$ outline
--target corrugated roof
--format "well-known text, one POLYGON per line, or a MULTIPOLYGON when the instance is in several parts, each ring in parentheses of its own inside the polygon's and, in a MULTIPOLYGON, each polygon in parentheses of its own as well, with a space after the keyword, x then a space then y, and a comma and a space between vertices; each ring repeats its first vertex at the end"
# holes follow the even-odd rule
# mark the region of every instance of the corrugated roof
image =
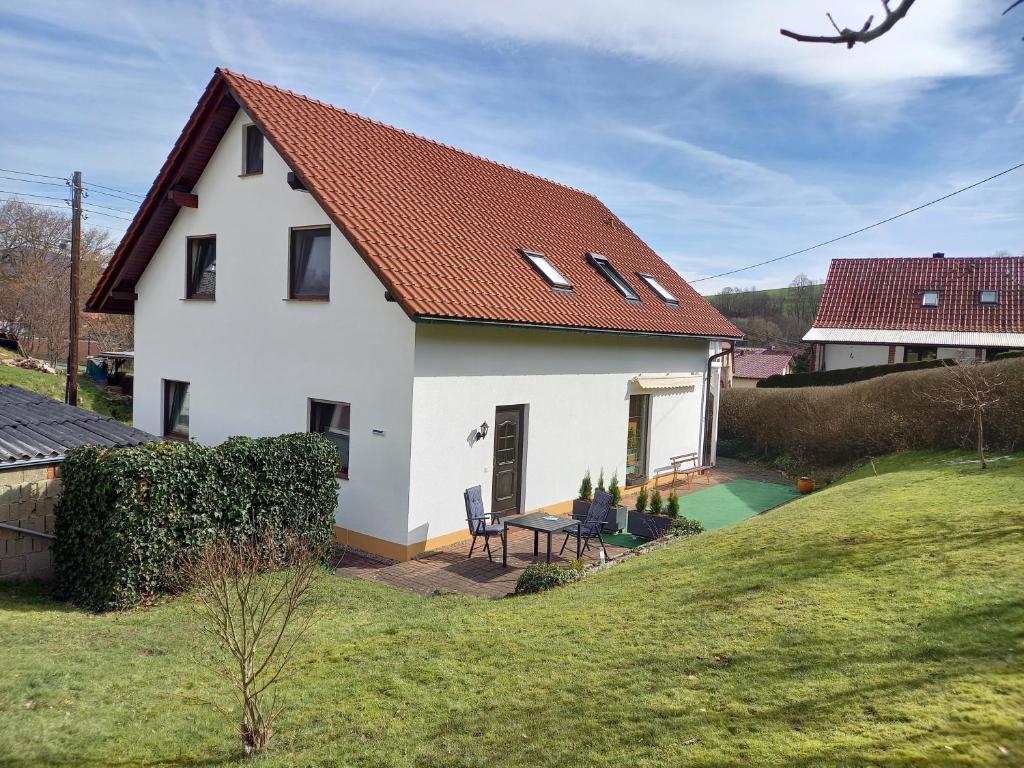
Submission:
POLYGON ((71 448, 89 445, 110 448, 134 446, 157 440, 155 436, 93 412, 74 407, 16 387, 0 385, 0 468, 50 459, 60 462, 71 448))
POLYGON ((994 333, 1024 333, 1024 257, 988 257, 984 258, 897 258, 835 259, 831 263, 814 328, 879 329, 917 331, 944 331, 994 333), (982 305, 979 300, 980 291, 998 291, 998 302, 993 305, 982 305), (922 306, 922 298, 924 291, 938 291, 938 305, 933 307, 922 306))
POLYGON ((570 327, 630 332, 740 338, 742 334, 595 197, 367 119, 335 107, 222 69, 217 72, 99 285, 90 300, 90 308, 131 311, 123 296, 129 294, 170 222, 165 211, 167 190, 196 178, 195 153, 209 159, 206 147, 214 133, 225 130, 224 101, 239 103, 412 319, 448 319, 570 327), (519 253, 519 248, 541 252, 573 284, 573 292, 555 292, 519 253), (605 255, 642 301, 630 304, 587 260, 588 251, 605 255), (667 305, 638 274, 650 274, 678 299, 678 306, 667 305))

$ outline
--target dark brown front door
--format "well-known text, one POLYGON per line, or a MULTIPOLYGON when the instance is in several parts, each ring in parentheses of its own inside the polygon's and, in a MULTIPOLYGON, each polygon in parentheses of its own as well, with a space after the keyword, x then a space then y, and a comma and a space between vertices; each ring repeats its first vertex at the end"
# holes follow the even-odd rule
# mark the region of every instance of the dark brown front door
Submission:
POLYGON ((520 491, 522 471, 523 421, 523 406, 506 406, 496 408, 494 436, 493 483, 492 512, 507 514, 520 512, 520 491))

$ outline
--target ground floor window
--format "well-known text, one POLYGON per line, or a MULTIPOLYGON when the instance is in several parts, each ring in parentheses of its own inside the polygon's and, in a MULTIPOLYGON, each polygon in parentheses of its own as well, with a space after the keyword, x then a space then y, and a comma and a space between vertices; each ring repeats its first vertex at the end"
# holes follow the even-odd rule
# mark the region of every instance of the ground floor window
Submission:
POLYGON ((927 360, 934 360, 938 358, 938 347, 905 346, 904 351, 904 362, 915 362, 927 360))
POLYGON ((350 404, 346 403, 309 399, 309 420, 308 431, 322 434, 335 445, 338 452, 341 466, 339 476, 347 479, 349 470, 350 422, 350 404))
POLYGON ((189 436, 189 383, 175 380, 164 380, 163 410, 164 418, 163 433, 165 437, 182 440, 187 440, 189 436))

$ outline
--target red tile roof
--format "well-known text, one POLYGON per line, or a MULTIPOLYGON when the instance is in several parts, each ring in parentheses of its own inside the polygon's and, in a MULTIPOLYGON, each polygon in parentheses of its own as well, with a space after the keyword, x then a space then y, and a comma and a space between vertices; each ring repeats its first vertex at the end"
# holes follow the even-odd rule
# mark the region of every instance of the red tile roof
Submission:
POLYGON ((963 331, 1017 333, 1024 332, 1024 257, 989 257, 985 258, 896 258, 836 259, 832 261, 814 326, 820 328, 885 329, 923 331, 963 331), (983 290, 998 290, 998 303, 992 307, 979 304, 979 293, 983 290), (922 307, 922 293, 928 290, 939 291, 938 307, 922 307))
MULTIPOLYGON (((190 189, 195 182, 193 145, 223 136, 223 103, 241 103, 285 161, 408 314, 415 319, 451 319, 592 328, 616 331, 740 338, 743 334, 717 311, 595 197, 344 111, 333 106, 224 70, 218 70, 89 303, 90 308, 131 312, 130 291, 159 241, 147 229, 147 217, 167 219, 166 189, 190 189), (518 252, 519 248, 541 252, 575 286, 572 294, 556 293, 518 252), (643 301, 631 305, 586 260, 587 251, 605 255, 643 301), (677 307, 666 305, 636 273, 650 273, 680 301, 677 307)), ((162 237, 170 221, 155 221, 156 234, 162 237)))
POLYGON ((763 379, 773 375, 783 374, 794 357, 793 352, 760 348, 738 348, 734 351, 733 360, 733 376, 740 378, 763 379))

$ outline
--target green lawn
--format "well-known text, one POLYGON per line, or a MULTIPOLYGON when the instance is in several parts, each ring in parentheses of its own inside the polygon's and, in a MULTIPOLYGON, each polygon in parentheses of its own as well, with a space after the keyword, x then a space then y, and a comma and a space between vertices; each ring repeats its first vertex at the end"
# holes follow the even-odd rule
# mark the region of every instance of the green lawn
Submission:
MULTIPOLYGON (((1024 755, 1024 455, 996 463, 985 474, 946 455, 892 460, 890 471, 835 486, 735 525, 666 546, 554 592, 496 602, 449 596, 423 598, 367 582, 331 577, 322 593, 323 617, 288 687, 291 703, 262 766, 320 765, 391 766, 946 766, 1021 765, 1024 755)), ((194 700, 209 695, 208 681, 190 662, 196 637, 180 600, 119 615, 90 615, 56 606, 32 588, 0 587, 0 766, 86 765, 212 766, 230 763, 235 745, 226 725, 194 700)))
MULTIPOLYGON (((39 371, 27 370, 4 365, 0 365, 0 385, 14 385, 60 401, 64 399, 66 377, 62 374, 53 375, 39 371)), ((79 407, 105 415, 110 416, 130 424, 132 417, 131 405, 112 397, 103 389, 82 376, 79 376, 79 407)))

